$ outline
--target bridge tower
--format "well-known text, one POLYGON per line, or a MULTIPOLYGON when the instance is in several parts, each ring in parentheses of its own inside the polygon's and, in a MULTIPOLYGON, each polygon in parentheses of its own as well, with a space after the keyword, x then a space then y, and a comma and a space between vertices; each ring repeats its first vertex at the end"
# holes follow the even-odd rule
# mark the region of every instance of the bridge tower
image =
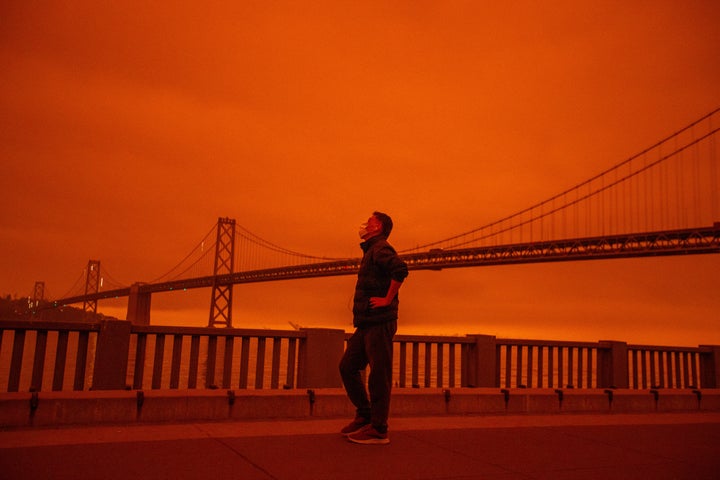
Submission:
POLYGON ((209 322, 209 327, 224 326, 228 328, 232 327, 232 284, 220 284, 218 280, 218 276, 234 273, 235 220, 228 218, 219 218, 217 225, 217 234, 215 260, 214 265, 212 293, 211 300, 209 322))
POLYGON ((36 281, 34 287, 32 300, 32 304, 33 308, 38 307, 40 302, 44 300, 45 285, 45 281, 36 281))
MULTIPOLYGON (((89 260, 88 263, 86 275, 85 296, 87 296, 98 292, 100 284, 100 260, 89 260)), ((86 298, 83 302, 83 311, 97 313, 97 299, 90 300, 86 298)))

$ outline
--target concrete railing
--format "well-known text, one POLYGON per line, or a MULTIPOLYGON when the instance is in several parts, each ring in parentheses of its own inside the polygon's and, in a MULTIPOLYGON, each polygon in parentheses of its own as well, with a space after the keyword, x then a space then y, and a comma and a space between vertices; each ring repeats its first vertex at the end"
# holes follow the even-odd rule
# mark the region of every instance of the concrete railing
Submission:
MULTIPOLYGON (((0 391, 17 392, 104 390, 168 390, 222 389, 263 390, 333 388, 341 386, 338 365, 348 334, 336 329, 303 329, 296 331, 145 326, 112 320, 97 324, 14 321, 0 321, 0 391)), ((468 335, 464 337, 396 335, 394 376, 397 387, 432 388, 469 387, 473 388, 642 389, 648 388, 713 389, 720 387, 720 346, 702 346, 694 348, 631 345, 618 341, 580 342, 504 339, 486 335, 468 335)))

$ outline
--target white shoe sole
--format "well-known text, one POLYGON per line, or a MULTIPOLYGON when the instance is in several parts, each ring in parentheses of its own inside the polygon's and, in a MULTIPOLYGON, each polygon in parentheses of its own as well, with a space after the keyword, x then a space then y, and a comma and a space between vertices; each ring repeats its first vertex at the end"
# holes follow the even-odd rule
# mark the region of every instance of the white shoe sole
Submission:
POLYGON ((389 438, 379 439, 380 438, 362 439, 355 439, 349 436, 348 437, 349 441, 357 444, 374 445, 382 445, 389 444, 390 442, 389 438))

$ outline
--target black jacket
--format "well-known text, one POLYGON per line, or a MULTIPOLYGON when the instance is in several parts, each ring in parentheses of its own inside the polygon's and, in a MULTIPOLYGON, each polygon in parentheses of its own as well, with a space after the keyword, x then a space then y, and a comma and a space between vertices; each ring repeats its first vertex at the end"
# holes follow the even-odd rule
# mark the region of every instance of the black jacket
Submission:
POLYGON ((353 310, 353 325, 359 328, 373 324, 383 323, 397 319, 399 300, 397 295, 389 306, 377 308, 370 308, 370 297, 384 297, 387 293, 392 279, 401 282, 408 276, 408 269, 406 264, 397 254, 393 247, 381 236, 376 236, 360 244, 364 253, 358 274, 355 292, 353 310))

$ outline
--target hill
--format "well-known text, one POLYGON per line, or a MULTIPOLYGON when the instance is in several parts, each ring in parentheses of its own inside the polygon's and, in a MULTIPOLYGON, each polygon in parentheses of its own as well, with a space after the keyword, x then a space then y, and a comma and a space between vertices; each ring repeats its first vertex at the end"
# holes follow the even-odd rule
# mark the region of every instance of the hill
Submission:
POLYGON ((58 307, 53 307, 50 301, 40 301, 37 305, 33 305, 29 298, 13 298, 8 294, 0 298, 0 320, 27 320, 44 321, 67 322, 81 322, 94 323, 111 318, 102 314, 98 314, 91 312, 86 312, 79 308, 70 306, 58 307))

